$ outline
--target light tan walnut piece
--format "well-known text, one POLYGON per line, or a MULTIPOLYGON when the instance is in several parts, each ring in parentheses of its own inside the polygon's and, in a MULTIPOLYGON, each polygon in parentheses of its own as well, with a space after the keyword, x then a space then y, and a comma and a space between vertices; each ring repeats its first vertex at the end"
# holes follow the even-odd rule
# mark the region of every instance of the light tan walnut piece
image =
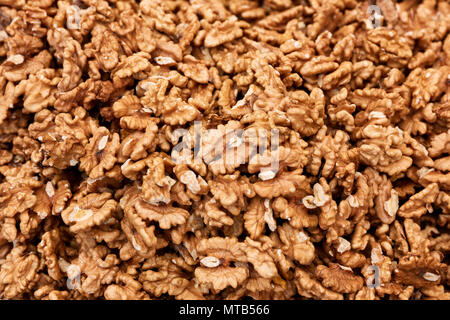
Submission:
POLYGON ((311 192, 311 188, 309 184, 309 178, 301 174, 303 170, 299 169, 294 171, 284 171, 277 174, 274 178, 261 181, 257 181, 253 186, 256 194, 263 198, 269 198, 269 199, 280 196, 291 196, 296 195, 300 197, 305 196, 311 192))
POLYGON ((205 194, 209 191, 209 187, 207 183, 202 176, 197 174, 193 171, 186 165, 182 164, 183 165, 176 165, 173 170, 177 178, 180 182, 186 186, 187 192, 191 193, 195 195, 200 195, 205 194))
POLYGON ((59 215, 66 206, 66 204, 72 195, 69 182, 66 180, 60 180, 55 184, 51 181, 49 181, 39 189, 35 192, 39 200, 37 201, 33 207, 33 211, 37 213, 39 217, 43 219, 51 215, 59 215))
POLYGON ((398 270, 395 275, 394 279, 395 281, 403 284, 412 285, 417 288, 420 288, 433 285, 440 285, 442 278, 442 264, 432 256, 421 257, 415 256, 404 256, 399 261, 398 266, 398 270))
POLYGON ((105 290, 104 294, 106 299, 111 300, 149 300, 149 296, 142 291, 142 284, 134 279, 132 276, 126 273, 118 273, 116 282, 119 284, 110 284, 105 290))
POLYGON ((104 175, 105 171, 112 169, 117 160, 116 155, 119 148, 119 135, 116 133, 111 134, 106 127, 100 127, 93 133, 93 137, 89 139, 89 142, 86 147, 86 153, 80 160, 79 168, 87 173, 91 179, 95 179, 104 175))
POLYGON ((248 178, 239 174, 238 172, 235 172, 230 175, 218 176, 213 180, 208 181, 210 191, 216 201, 217 201, 227 210, 234 215, 238 215, 244 208, 247 203, 246 198, 253 198, 255 195, 254 187, 250 183, 248 178))
POLYGON ((273 216, 273 212, 268 199, 262 199, 258 197, 254 197, 250 202, 247 210, 244 214, 244 224, 245 228, 250 235, 251 239, 257 239, 263 232, 266 228, 266 224, 271 231, 275 231, 277 227, 274 220, 273 216))
POLYGON ((38 251, 43 257, 44 262, 47 267, 48 273, 51 278, 58 281, 62 278, 62 273, 58 261, 58 255, 61 254, 62 244, 61 237, 60 233, 58 229, 54 229, 47 232, 42 236, 42 239, 38 246, 38 251))
POLYGON ((389 224, 393 222, 396 218, 397 213, 399 208, 399 199, 397 191, 394 188, 393 190, 391 181, 387 179, 386 175, 382 175, 382 180, 379 185, 378 195, 375 201, 375 208, 378 218, 384 223, 389 224))
POLYGON ((285 223, 280 227, 278 228, 278 232, 280 239, 283 244, 282 249, 285 254, 292 259, 303 265, 307 265, 311 263, 315 257, 315 248, 313 244, 309 238, 304 231, 295 229, 287 223, 285 223))
POLYGON ((189 104, 189 103, 182 99, 180 88, 173 86, 169 91, 169 81, 164 76, 162 79, 158 79, 146 83, 145 94, 141 99, 141 102, 144 107, 144 110, 147 110, 159 117, 166 123, 170 125, 183 125, 197 118, 200 113, 197 108, 189 104))
POLYGON ((66 224, 70 226, 70 230, 75 233, 92 227, 104 223, 108 218, 112 216, 117 208, 117 202, 112 197, 110 193, 105 192, 101 194, 91 193, 86 196, 79 195, 75 195, 68 207, 61 212, 61 217, 66 224))
POLYGON ((248 276, 249 272, 247 268, 241 267, 229 267, 219 266, 212 269, 201 267, 195 269, 195 275, 198 280, 199 281, 212 287, 212 289, 219 291, 224 289, 229 286, 235 288, 245 280, 248 276))
MULTIPOLYGON (((307 171, 311 172, 313 175, 317 175, 321 169, 321 174, 326 178, 331 177, 335 171, 339 177, 346 175, 346 168, 344 167, 350 155, 350 159, 355 157, 349 153, 353 152, 349 147, 349 135, 343 131, 339 130, 333 134, 328 133, 328 128, 324 125, 311 140, 309 148, 309 156, 310 160, 307 167, 307 171), (321 164, 323 160, 326 160, 322 168, 321 168, 321 164)), ((348 168, 350 174, 352 174, 352 168, 348 168)))
POLYGON ((308 207, 307 209, 301 200, 294 198, 288 201, 288 200, 282 197, 278 197, 273 200, 272 205, 273 210, 278 213, 280 218, 288 220, 289 224, 298 229, 312 227, 316 227, 318 224, 318 219, 317 215, 308 213, 308 207))
POLYGON ((246 133, 242 131, 242 125, 236 121, 230 121, 225 125, 221 124, 211 130, 206 131, 202 126, 200 148, 197 155, 207 165, 209 170, 215 175, 233 174, 240 165, 247 163, 248 159, 248 155, 250 148, 246 142, 246 133))
POLYGON ((303 76, 309 77, 334 71, 335 70, 339 67, 339 64, 333 61, 334 60, 330 57, 322 56, 317 56, 312 59, 303 65, 301 70, 300 71, 303 76))
POLYGON ((120 124, 122 128, 133 130, 144 130, 150 125, 156 124, 158 120, 151 116, 152 111, 143 107, 138 97, 133 95, 125 95, 114 103, 112 106, 112 110, 114 117, 120 119, 120 124))
POLYGON ((317 266, 316 271, 316 275, 321 281, 324 286, 330 288, 334 291, 342 293, 347 293, 356 292, 362 289, 363 285, 363 279, 360 277, 354 274, 351 270, 347 270, 346 267, 343 267, 338 264, 331 264, 329 268, 323 265, 317 266))
POLYGON ((152 123, 145 128, 145 132, 139 131, 135 131, 127 135, 122 139, 119 150, 117 154, 117 161, 120 163, 126 163, 130 159, 136 161, 147 157, 150 153, 156 149, 158 128, 156 124, 152 123))
MULTIPOLYGON (((47 50, 43 50, 33 57, 25 60, 21 63, 16 64, 14 63, 10 63, 2 66, 2 72, 5 78, 11 81, 18 81, 27 79, 28 75, 36 73, 40 70, 45 68, 49 68, 52 56, 47 50)), ((22 60, 21 55, 16 55, 12 60, 18 59, 22 60)))
POLYGON ((147 226, 146 221, 144 220, 138 215, 134 206, 139 199, 138 188, 128 188, 120 200, 120 206, 124 212, 124 216, 121 222, 121 228, 128 240, 128 244, 121 249, 121 256, 131 258, 130 254, 136 252, 143 256, 153 256, 158 245, 158 238, 154 235, 155 227, 154 225, 147 226))
POLYGON ((247 237, 245 241, 244 249, 247 256, 247 261, 253 265, 253 267, 260 276, 266 278, 273 278, 278 276, 278 271, 272 257, 267 253, 268 249, 268 244, 262 244, 247 237))
POLYGON ((202 218, 205 224, 209 226, 216 227, 232 226, 235 222, 220 205, 215 199, 211 198, 206 198, 194 209, 195 214, 202 218))
POLYGON ((434 101, 445 91, 447 78, 450 74, 450 66, 443 66, 439 68, 432 68, 428 69, 416 68, 409 75, 405 83, 408 86, 412 88, 412 100, 411 107, 415 109, 423 108, 429 102, 434 101))
POLYGON ((38 273, 40 265, 38 256, 34 254, 26 254, 26 246, 22 245, 12 249, 0 267, 0 281, 1 297, 7 299, 20 298, 21 294, 25 293, 33 287, 39 278, 39 274, 38 273))
POLYGON ((286 114, 292 125, 293 129, 299 132, 301 136, 310 136, 316 134, 319 129, 323 126, 324 111, 325 105, 325 97, 323 93, 319 88, 315 88, 311 92, 309 96, 304 91, 296 91, 291 93, 285 103, 285 107, 286 114))
POLYGON ((406 145, 405 136, 407 134, 397 127, 383 127, 379 125, 368 124, 362 132, 362 137, 363 139, 358 142, 360 149, 360 158, 363 163, 374 167, 381 172, 385 172, 392 176, 404 171, 412 165, 413 159, 409 156, 412 155, 412 150, 406 145))
POLYGON ((30 163, 32 162, 28 162, 23 165, 19 166, 12 165, 0 167, 0 172, 3 176, 3 181, 0 185, 0 203, 1 211, 0 218, 12 218, 17 214, 19 214, 31 208, 36 204, 37 200, 34 190, 42 186, 42 182, 39 181, 32 178, 35 173, 36 167, 30 163))
MULTIPOLYGON (((314 198, 313 205, 320 208, 319 223, 320 228, 324 230, 328 230, 328 233, 333 230, 338 218, 338 210, 336 202, 332 198, 331 191, 330 187, 323 176, 319 181, 319 183, 316 183, 313 188, 314 192, 314 198)), ((305 206, 307 206, 308 200, 305 201, 305 198, 303 198, 303 202, 305 206)), ((329 241, 331 239, 326 239, 329 241)))
POLYGON ((63 66, 62 75, 62 79, 58 84, 58 89, 62 91, 68 91, 76 87, 79 83, 82 77, 82 71, 86 64, 87 58, 83 51, 79 42, 72 38, 68 30, 62 28, 58 28, 54 30, 50 30, 47 37, 49 44, 56 49, 55 56, 62 61, 63 66))
POLYGON ((120 56, 120 61, 111 73, 111 77, 114 78, 116 77, 120 79, 129 77, 134 76, 141 71, 145 71, 149 69, 151 65, 149 61, 150 55, 145 52, 140 52, 135 54, 128 57, 124 56, 120 56))
POLYGON ((139 200, 135 205, 136 210, 139 216, 140 216, 144 219, 147 219, 151 221, 157 221, 161 229, 169 229, 175 226, 184 224, 189 216, 189 212, 181 208, 170 206, 172 205, 161 205, 157 206, 146 202, 143 200, 139 200))
POLYGON ((365 45, 370 53, 380 62, 386 63, 390 67, 394 67, 398 68, 403 67, 412 56, 412 51, 407 42, 401 40, 401 36, 396 32, 383 27, 379 28, 375 28, 367 32, 367 43, 365 45))
POLYGON ((243 36, 243 30, 240 28, 248 26, 247 22, 241 21, 237 21, 237 16, 231 16, 226 20, 222 22, 216 21, 210 26, 208 26, 208 30, 205 36, 204 40, 204 44, 206 48, 216 47, 223 44, 231 41, 235 39, 243 36))
POLYGON ((72 281, 72 286, 80 293, 85 296, 97 297, 103 294, 102 290, 102 286, 113 282, 119 270, 118 269, 117 265, 119 261, 118 257, 111 253, 107 247, 99 245, 95 246, 95 240, 88 236, 81 240, 82 246, 78 257, 70 262, 69 268, 66 267, 64 271, 72 281), (78 277, 80 277, 78 282, 78 277))
POLYGON ((434 203, 439 192, 439 188, 438 184, 434 183, 427 186, 426 188, 409 198, 409 200, 399 208, 398 215, 405 218, 418 218, 427 213, 428 212, 433 212, 432 205, 434 203))
POLYGON ((55 114, 46 109, 36 113, 34 122, 29 126, 30 136, 42 143, 40 149, 44 156, 42 165, 51 166, 59 169, 63 169, 77 165, 81 157, 85 155, 88 142, 97 125, 96 121, 87 115, 87 111, 82 108, 77 108, 74 112, 73 116, 68 113, 63 113, 55 114))
POLYGON ((302 296, 307 298, 311 298, 323 300, 343 300, 343 295, 326 288, 309 272, 300 268, 296 268, 294 281, 297 288, 298 293, 302 296))
POLYGON ((171 164, 167 158, 157 157, 155 153, 154 156, 150 156, 144 160, 147 170, 145 174, 142 178, 142 196, 143 200, 152 205, 166 204, 170 203, 170 190, 176 181, 168 175, 166 175, 166 166, 170 168, 171 164))
POLYGON ((426 300, 448 300, 450 299, 450 295, 448 291, 445 291, 444 286, 442 285, 437 285, 435 286, 429 286, 422 288, 420 292, 424 294, 426 300))
POLYGON ((236 262, 247 263, 247 257, 245 251, 245 247, 235 238, 224 238, 214 237, 216 238, 204 239, 197 244, 196 253, 199 257, 200 261, 200 265, 195 270, 195 276, 198 281, 216 291, 220 291, 229 286, 235 288, 245 280, 249 275, 248 267, 238 265, 236 262))
POLYGON ((56 100, 55 94, 57 89, 56 88, 61 79, 54 69, 45 69, 38 71, 35 75, 31 75, 27 80, 22 80, 15 88, 16 92, 24 95, 24 103, 23 101, 24 112, 31 113, 35 113, 54 104, 56 100))
POLYGON ((255 275, 248 279, 245 284, 246 294, 256 300, 286 300, 292 298, 292 296, 296 294, 296 290, 295 286, 292 281, 285 281, 280 278, 271 282, 270 280, 263 278, 259 278, 255 275))

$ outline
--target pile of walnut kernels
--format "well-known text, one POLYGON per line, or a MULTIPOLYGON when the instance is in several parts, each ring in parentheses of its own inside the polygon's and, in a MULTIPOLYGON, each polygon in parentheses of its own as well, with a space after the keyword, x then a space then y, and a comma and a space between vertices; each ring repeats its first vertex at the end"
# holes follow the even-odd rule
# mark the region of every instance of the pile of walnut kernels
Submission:
POLYGON ((450 299, 450 77, 450 4, 445 0, 366 1, 346 0, 174 0, 0 0, 0 299, 237 299, 247 297, 258 299, 450 299), (177 128, 191 132, 197 120, 204 130, 214 129, 221 134, 208 136, 204 144, 214 145, 231 130, 276 129, 279 133, 279 168, 275 176, 260 174, 268 163, 263 156, 255 160, 240 148, 253 141, 244 140, 233 145, 240 157, 236 162, 207 161, 179 163, 172 158, 175 146, 185 139, 177 128), (372 288, 376 268, 380 285, 372 288))

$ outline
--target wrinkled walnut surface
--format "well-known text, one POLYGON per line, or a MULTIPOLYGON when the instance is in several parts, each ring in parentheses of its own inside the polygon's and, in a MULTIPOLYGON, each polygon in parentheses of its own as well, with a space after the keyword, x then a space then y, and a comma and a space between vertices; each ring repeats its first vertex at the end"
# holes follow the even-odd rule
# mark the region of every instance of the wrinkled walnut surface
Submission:
POLYGON ((0 299, 238 299, 246 297, 257 299, 450 299, 450 3, 445 0, 365 1, 343 0, 0 0, 0 299), (279 132, 278 171, 269 171, 272 148, 257 156, 253 151, 262 146, 257 131, 279 132), (195 123, 201 123, 200 161, 194 161, 192 153, 178 152, 177 145, 182 142, 192 151, 195 123), (369 5, 376 5, 379 25, 372 25, 369 5), (378 271, 380 285, 372 289, 375 267, 378 271), (226 151, 233 154, 232 160, 218 157, 226 151))

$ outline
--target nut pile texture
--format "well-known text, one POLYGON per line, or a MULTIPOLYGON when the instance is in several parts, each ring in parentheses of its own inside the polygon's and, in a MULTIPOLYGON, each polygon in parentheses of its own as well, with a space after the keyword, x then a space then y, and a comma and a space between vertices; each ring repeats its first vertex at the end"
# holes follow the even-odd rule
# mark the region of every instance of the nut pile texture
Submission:
POLYGON ((366 1, 346 0, 142 0, 0 0, 0 298, 5 299, 268 299, 450 299, 450 92, 450 3, 445 0, 366 1), (272 175, 266 171, 271 150, 261 157, 245 151, 256 139, 232 140, 236 162, 208 157, 208 147, 237 130, 279 130, 279 170, 272 175), (193 149, 195 144, 177 128, 193 132, 196 120, 202 124, 202 162, 176 162, 173 157, 181 140, 193 149), (378 269, 379 286, 368 286, 378 269), (371 4, 380 9, 374 16, 371 4), (214 134, 206 134, 208 129, 217 129, 214 134))

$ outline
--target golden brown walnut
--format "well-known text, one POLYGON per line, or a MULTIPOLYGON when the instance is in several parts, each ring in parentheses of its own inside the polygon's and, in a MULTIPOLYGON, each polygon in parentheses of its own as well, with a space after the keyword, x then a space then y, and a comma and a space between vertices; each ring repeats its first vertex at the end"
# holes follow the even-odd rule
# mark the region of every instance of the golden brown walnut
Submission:
POLYGON ((79 255, 75 260, 71 261, 71 264, 76 267, 68 270, 67 272, 74 269, 76 274, 73 274, 75 281, 74 287, 80 286, 77 290, 83 295, 95 297, 103 294, 100 290, 103 285, 113 282, 118 272, 117 264, 119 263, 119 259, 113 254, 108 252, 107 248, 103 246, 93 246, 92 239, 86 238, 79 255), (79 285, 76 280, 78 275, 81 275, 79 285))
POLYGON ((7 299, 20 298, 22 294, 26 292, 32 288, 38 280, 39 276, 38 272, 40 267, 38 255, 32 254, 26 254, 26 246, 22 245, 12 249, 0 267, 0 287, 3 297, 7 299))
POLYGON ((405 218, 418 218, 427 213, 428 212, 432 211, 432 206, 439 192, 439 186, 435 183, 434 183, 427 186, 426 188, 412 196, 406 203, 401 206, 398 212, 398 215, 405 218))
POLYGON ((318 281, 314 277, 314 276, 307 271, 299 268, 296 268, 294 281, 297 288, 299 294, 307 298, 311 298, 327 300, 343 300, 342 294, 330 290, 325 287, 318 281))
POLYGON ((214 290, 220 291, 224 289, 229 286, 236 288, 240 284, 247 278, 249 273, 248 269, 241 267, 237 267, 233 268, 229 267, 222 267, 224 266, 212 269, 200 267, 195 269, 195 275, 198 279, 200 283, 208 284, 211 285, 214 290))
POLYGON ((173 171, 180 182, 184 184, 189 192, 197 195, 206 194, 209 190, 207 182, 203 179, 201 175, 197 175, 194 171, 190 170, 187 165, 176 165, 173 171))
POLYGON ((158 240, 154 233, 155 226, 147 226, 146 222, 138 215, 134 206, 139 199, 139 195, 136 188, 129 188, 121 199, 119 204, 124 211, 124 217, 121 221, 121 228, 128 240, 128 244, 121 249, 121 256, 131 258, 134 251, 135 251, 144 256, 153 256, 158 245, 158 240))
POLYGON ((106 299, 111 300, 147 300, 150 298, 142 290, 142 285, 139 281, 134 280, 132 276, 126 273, 118 273, 116 282, 120 284, 112 284, 107 287, 104 294, 106 299))
POLYGON ((315 256, 315 249, 313 244, 305 233, 294 228, 287 223, 278 228, 278 232, 280 239, 283 243, 282 249, 285 254, 289 257, 301 264, 306 265, 310 264, 313 260, 315 256))
POLYGON ((412 92, 411 103, 411 107, 415 109, 423 108, 427 103, 435 100, 445 91, 447 79, 450 73, 450 68, 447 66, 443 66, 439 68, 432 68, 428 69, 416 68, 408 77, 404 83, 411 88, 412 92))
POLYGON ((209 226, 218 227, 231 226, 236 222, 227 214, 226 210, 223 210, 220 205, 215 199, 207 198, 195 209, 195 213, 199 216, 203 218, 204 223, 209 226))
POLYGON ((237 17, 233 16, 222 22, 217 21, 212 24, 209 28, 210 28, 206 34, 204 40, 204 44, 206 48, 216 47, 223 44, 231 41, 238 38, 242 37, 243 33, 242 27, 246 27, 248 24, 243 21, 237 21, 237 17))
POLYGON ((117 160, 116 155, 119 148, 119 136, 117 133, 111 134, 106 127, 100 127, 94 132, 93 137, 89 139, 89 142, 86 147, 86 153, 80 160, 79 168, 87 173, 91 179, 95 179, 104 175, 105 171, 112 169, 117 160))
POLYGON ((245 228, 249 234, 252 239, 256 239, 262 234, 265 229, 266 223, 271 231, 275 231, 276 225, 273 216, 272 210, 268 199, 264 200, 258 197, 254 197, 250 202, 247 210, 244 214, 244 224, 245 228))
POLYGON ((244 208, 247 202, 245 198, 252 198, 256 195, 253 186, 249 182, 249 178, 242 176, 237 172, 230 175, 219 176, 212 180, 208 181, 210 191, 216 201, 217 201, 226 209, 234 215, 238 215, 244 208))
POLYGON ((260 197, 265 198, 272 198, 280 196, 291 196, 295 194, 299 196, 305 195, 309 193, 311 188, 310 189, 309 180, 307 176, 301 175, 302 170, 299 169, 294 171, 285 171, 280 173, 272 179, 261 181, 256 182, 253 186, 255 191, 260 197))
POLYGON ((316 275, 322 282, 323 286, 330 288, 334 291, 342 293, 350 293, 358 291, 362 289, 363 285, 363 280, 361 277, 354 275, 352 271, 345 269, 338 264, 332 264, 328 267, 321 265, 316 268, 316 275))
POLYGON ((91 193, 86 196, 79 196, 75 195, 68 207, 61 212, 61 217, 66 224, 70 226, 70 230, 75 233, 87 229, 103 224, 106 220, 112 216, 117 208, 117 202, 112 198, 110 193, 105 192, 101 194, 91 193))
POLYGON ((375 201, 375 209, 378 217, 383 223, 390 224, 396 219, 396 215, 398 211, 399 207, 399 199, 398 194, 396 190, 392 188, 392 184, 385 175, 383 175, 379 185, 379 193, 375 201))
POLYGON ((152 111, 146 108, 144 108, 140 102, 139 98, 133 95, 126 95, 121 98, 115 102, 112 106, 112 110, 114 117, 120 119, 120 124, 122 128, 133 130, 142 130, 146 129, 150 125, 154 125, 157 123, 157 119, 153 118, 150 114, 152 111))
POLYGON ((201 283, 210 286, 215 290, 220 291, 229 286, 235 288, 245 280, 249 276, 249 272, 248 268, 242 266, 238 266, 236 262, 247 262, 244 244, 237 242, 236 238, 217 238, 204 239, 200 241, 197 246, 196 251, 199 256, 201 265, 195 269, 195 275, 201 283), (230 265, 234 261, 234 266, 230 265))
POLYGON ((66 113, 60 113, 56 115, 45 109, 39 112, 35 116, 35 121, 29 127, 30 136, 41 142, 41 151, 44 155, 43 164, 61 169, 77 165, 81 157, 85 155, 85 148, 92 133, 97 126, 95 121, 91 118, 83 108, 77 108, 73 115, 66 113))
POLYGON ((169 82, 164 76, 163 79, 158 79, 155 81, 147 82, 144 96, 141 100, 144 110, 147 110, 159 117, 166 123, 170 125, 182 125, 192 121, 199 116, 199 111, 193 106, 183 100, 181 94, 181 89, 177 87, 173 87, 168 91, 169 82))
POLYGON ((280 218, 288 220, 290 225, 298 229, 311 227, 312 229, 318 225, 318 218, 316 215, 308 213, 308 210, 300 199, 296 199, 288 200, 282 197, 278 197, 273 200, 272 204, 272 208, 279 214, 280 218))
POLYGON ((415 256, 404 256, 399 261, 398 266, 398 270, 395 275, 394 279, 395 281, 403 284, 412 285, 418 288, 440 284, 442 277, 441 273, 442 271, 442 264, 432 256, 421 257, 415 256))
POLYGON ((24 112, 31 113, 35 113, 54 104, 56 100, 55 94, 57 89, 56 88, 61 79, 55 71, 54 69, 42 69, 35 74, 30 76, 27 80, 22 80, 15 89, 17 90, 17 94, 24 94, 24 100, 23 102, 24 112))
POLYGON ((150 55, 145 52, 140 52, 135 54, 128 57, 124 56, 120 56, 120 61, 114 69, 111 74, 113 79, 116 77, 120 79, 134 76, 138 73, 145 70, 149 69, 150 65, 151 65, 149 61, 150 55))
POLYGON ((117 161, 126 163, 128 159, 134 160, 139 160, 147 157, 150 153, 156 149, 158 128, 156 124, 152 123, 145 128, 145 132, 139 131, 132 132, 122 139, 119 150, 117 154, 117 161))
POLYGON ((47 232, 42 236, 42 239, 38 246, 38 251, 44 258, 44 262, 47 267, 48 273, 51 278, 58 281, 62 278, 62 273, 58 261, 58 256, 62 248, 62 243, 60 233, 58 229, 54 229, 47 232))
POLYGON ((348 142, 350 138, 346 133, 340 130, 335 133, 334 137, 327 132, 328 130, 326 126, 323 126, 314 137, 310 143, 310 160, 307 167, 308 171, 315 175, 321 170, 323 176, 327 178, 331 176, 335 171, 339 178, 348 174, 350 174, 350 180, 354 174, 351 167, 346 168, 346 163, 350 162, 349 160, 356 156, 351 153, 354 153, 355 149, 350 149, 348 142), (325 163, 321 169, 321 162, 325 159, 325 163))
POLYGON ((362 132, 363 138, 360 143, 360 158, 363 163, 373 166, 382 172, 385 172, 392 176, 404 171, 412 165, 413 161, 410 156, 413 152, 407 145, 408 142, 414 140, 399 128, 388 127, 386 128, 379 125, 368 124, 362 132))
POLYGON ((332 58, 323 56, 317 56, 312 59, 303 65, 300 71, 302 75, 307 77, 314 76, 320 74, 331 72, 335 70, 339 67, 338 63, 334 62, 332 58))
POLYGON ((253 265, 253 267, 260 276, 264 278, 273 278, 279 275, 275 264, 272 257, 267 253, 267 246, 260 243, 249 238, 246 238, 243 248, 247 256, 247 261, 253 265))
POLYGON ((18 81, 27 79, 27 75, 34 74, 43 69, 50 67, 52 56, 47 50, 43 50, 33 57, 22 61, 23 57, 22 55, 18 55, 14 58, 19 58, 22 63, 17 64, 13 63, 4 66, 2 71, 3 75, 7 80, 12 81, 18 81), (22 58, 19 57, 22 56, 22 58))
POLYGON ((364 45, 368 47, 370 53, 380 62, 386 63, 389 66, 398 68, 403 66, 407 63, 408 59, 412 57, 412 51, 407 42, 401 40, 400 36, 397 32, 380 27, 382 28, 375 28, 368 31, 367 36, 368 42, 364 45))
POLYGON ((82 71, 86 64, 87 58, 82 49, 81 44, 72 38, 68 30, 62 28, 58 28, 54 30, 50 30, 47 37, 49 44, 56 48, 55 56, 62 61, 63 67, 61 80, 58 84, 58 89, 62 91, 68 91, 76 87, 81 79, 82 75, 82 71))
POLYGON ((172 178, 166 174, 166 166, 168 166, 167 162, 163 158, 157 157, 150 157, 145 160, 145 164, 147 168, 146 174, 142 178, 142 192, 143 200, 153 205, 166 204, 170 203, 170 192, 171 188, 176 181, 172 178))
POLYGON ((241 243, 235 238, 225 238, 215 237, 208 239, 203 239, 197 244, 196 251, 198 255, 212 256, 218 259, 223 259, 225 263, 232 261, 246 261, 246 255, 241 243))
POLYGON ((296 91, 290 94, 285 106, 286 114, 292 125, 293 129, 299 132, 301 136, 310 136, 316 134, 318 130, 322 127, 323 123, 325 103, 325 97, 323 93, 319 88, 315 88, 311 92, 309 96, 303 91, 296 91))
POLYGON ((0 167, 0 173, 4 176, 3 181, 0 185, 0 205, 2 209, 1 212, 0 217, 5 218, 12 218, 19 213, 25 212, 36 204, 37 198, 33 191, 43 185, 41 182, 34 179, 32 177, 36 168, 30 161, 20 166, 13 165, 0 167))
POLYGON ((168 254, 160 256, 156 256, 148 259, 144 262, 142 267, 143 271, 139 276, 139 282, 141 282, 144 290, 157 297, 158 297, 165 293, 172 295, 180 295, 189 284, 189 281, 187 280, 182 268, 175 264, 174 257, 175 256, 168 254))
POLYGON ((251 134, 242 133, 242 125, 236 121, 230 121, 225 125, 220 124, 212 130, 206 132, 202 126, 201 136, 201 146, 196 157, 200 157, 214 175, 219 176, 217 175, 233 174, 240 165, 246 163, 248 158, 251 146, 248 145, 245 140, 251 140, 251 134))
POLYGON ((157 221, 161 229, 169 229, 175 226, 184 224, 189 216, 189 212, 181 208, 175 207, 168 205, 161 205, 157 206, 146 202, 143 200, 141 200, 136 203, 135 207, 138 214, 140 216, 144 219, 147 219, 151 221, 157 221))

